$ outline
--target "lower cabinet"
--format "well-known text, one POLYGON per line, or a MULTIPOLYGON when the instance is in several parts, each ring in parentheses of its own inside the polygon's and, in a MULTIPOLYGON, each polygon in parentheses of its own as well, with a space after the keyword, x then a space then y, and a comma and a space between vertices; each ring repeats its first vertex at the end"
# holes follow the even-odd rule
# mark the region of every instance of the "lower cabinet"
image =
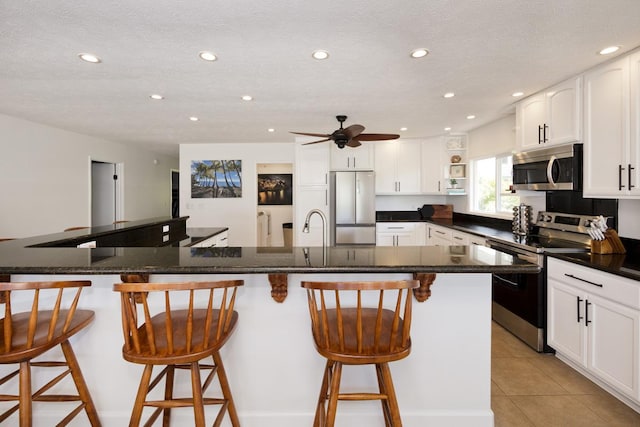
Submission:
POLYGON ((548 345, 555 349, 557 353, 572 361, 619 392, 640 403, 639 383, 640 347, 640 283, 635 281, 593 269, 551 258, 549 258, 547 272, 548 302, 547 320, 548 324, 547 337, 548 345))
POLYGON ((409 222, 394 222, 390 223, 376 223, 376 246, 421 246, 425 245, 425 224, 420 222, 413 223, 409 222))
POLYGON ((199 242, 193 245, 192 247, 228 247, 228 231, 224 231, 199 242))
POLYGON ((448 246, 453 244, 452 230, 449 228, 436 225, 432 224, 428 224, 427 227, 426 244, 429 246, 448 246))

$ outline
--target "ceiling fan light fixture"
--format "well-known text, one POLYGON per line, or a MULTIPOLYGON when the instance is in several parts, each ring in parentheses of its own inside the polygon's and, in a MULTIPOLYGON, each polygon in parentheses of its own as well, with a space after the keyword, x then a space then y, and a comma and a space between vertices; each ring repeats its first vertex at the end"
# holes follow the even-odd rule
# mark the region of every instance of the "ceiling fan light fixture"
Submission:
POLYGON ((329 55, 329 54, 327 51, 323 50, 316 50, 312 52, 312 57, 317 60, 323 60, 328 59, 329 55))
POLYGON ((411 57, 417 59, 417 58, 421 58, 426 56, 429 54, 429 50, 425 48, 417 48, 419 49, 414 49, 410 54, 411 57))
POLYGON ((77 55, 80 59, 86 62, 93 63, 102 63, 101 59, 97 56, 93 54, 89 53, 81 53, 77 55))
POLYGON ((615 52, 619 50, 620 48, 620 46, 611 46, 601 49, 598 53, 601 55, 607 55, 615 52))
POLYGON ((218 59, 216 55, 212 52, 208 51, 203 51, 199 52, 199 57, 203 60, 210 62, 216 61, 218 59))

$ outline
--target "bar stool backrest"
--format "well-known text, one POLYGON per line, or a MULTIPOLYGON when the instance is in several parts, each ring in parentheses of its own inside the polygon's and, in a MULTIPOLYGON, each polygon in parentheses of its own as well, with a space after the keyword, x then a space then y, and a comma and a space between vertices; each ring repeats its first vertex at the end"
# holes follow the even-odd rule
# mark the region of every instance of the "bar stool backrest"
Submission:
POLYGON ((404 281, 344 282, 302 282, 302 286, 307 292, 313 335, 316 347, 325 356, 335 355, 366 356, 407 352, 410 347, 410 334, 412 303, 412 289, 419 286, 418 280, 404 281))
POLYGON ((165 359, 195 353, 222 346, 235 326, 238 316, 234 309, 237 288, 244 284, 243 279, 223 281, 164 283, 120 283, 114 285, 114 290, 121 293, 122 322, 124 337, 124 353, 144 357, 165 359), (162 294, 157 296, 163 298, 164 303, 149 304, 154 294, 162 294))
POLYGON ((55 340, 66 335, 73 323, 74 316, 82 288, 91 285, 91 281, 53 281, 49 282, 14 282, 0 283, 0 305, 4 304, 4 317, 0 322, 2 326, 2 333, 0 337, 0 356, 18 352, 26 352, 36 346, 41 346, 48 342, 51 342, 50 348, 59 343, 55 340), (12 303, 12 294, 19 292, 26 293, 32 290, 31 307, 30 311, 24 312, 15 312, 12 303), (22 325, 28 316, 27 330, 15 329, 14 324, 21 320, 22 325), (69 293, 69 298, 65 297, 69 293))

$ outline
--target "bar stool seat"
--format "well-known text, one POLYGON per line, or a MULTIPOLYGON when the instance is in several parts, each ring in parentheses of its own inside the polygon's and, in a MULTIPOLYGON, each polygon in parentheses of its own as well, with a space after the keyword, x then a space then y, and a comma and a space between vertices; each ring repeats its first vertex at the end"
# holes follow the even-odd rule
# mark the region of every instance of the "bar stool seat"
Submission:
POLYGON ((145 406, 155 408, 144 425, 151 425, 163 413, 163 426, 169 426, 172 408, 193 407, 195 427, 205 426, 204 405, 221 405, 213 425, 219 427, 227 411, 233 427, 240 427, 239 420, 219 351, 230 337, 238 321, 238 314, 234 309, 237 288, 245 283, 241 280, 225 281, 162 283, 120 283, 114 285, 114 290, 121 293, 123 330, 125 341, 122 352, 124 359, 130 362, 145 365, 131 416, 130 426, 139 426, 145 406), (190 370, 192 397, 174 397, 175 369, 190 370), (223 396, 214 398, 203 396, 217 374, 223 396), (164 399, 149 400, 147 396, 164 378, 165 384, 164 399), (166 366, 151 380, 153 369, 156 364, 166 366), (162 294, 157 305, 148 303, 155 294, 162 294), (201 369, 210 371, 204 382, 201 381, 201 369), (212 357, 212 363, 205 364, 200 361, 212 357), (195 306, 200 300, 205 308, 195 306))
POLYGON ((0 283, 0 293, 5 309, 5 316, 0 322, 0 364, 20 364, 19 369, 0 379, 0 385, 19 375, 19 395, 1 395, 0 401, 18 401, 18 403, 0 415, 0 423, 4 421, 19 409, 19 423, 21 427, 32 426, 32 401, 57 402, 80 401, 79 405, 61 421, 59 425, 65 425, 84 409, 91 425, 95 427, 101 425, 98 415, 69 340, 74 335, 90 324, 94 317, 94 312, 89 310, 78 310, 77 305, 82 288, 91 285, 91 281, 59 281, 55 282, 14 282, 0 283), (51 380, 34 393, 31 388, 31 367, 68 368, 64 372, 51 380), (30 312, 12 313, 12 294, 19 292, 32 291, 33 295, 30 312), (46 393, 69 374, 71 375, 79 394, 75 395, 46 393), (65 360, 64 362, 52 361, 31 361, 60 344, 65 360), (51 310, 41 310, 40 301, 47 301, 46 293, 55 292, 54 305, 51 310), (64 290, 76 290, 68 308, 62 308, 64 290))
POLYGON ((367 400, 380 400, 386 427, 398 427, 402 425, 399 409, 388 363, 402 359, 410 355, 411 345, 410 336, 412 289, 419 287, 419 280, 402 281, 354 282, 302 282, 301 286, 307 290, 307 294, 314 342, 317 352, 327 359, 313 427, 334 427, 338 400, 362 401, 367 400), (340 393, 340 384, 343 365, 369 365, 375 365, 378 384, 378 392, 340 393), (366 301, 372 301, 373 307, 366 307, 366 301))

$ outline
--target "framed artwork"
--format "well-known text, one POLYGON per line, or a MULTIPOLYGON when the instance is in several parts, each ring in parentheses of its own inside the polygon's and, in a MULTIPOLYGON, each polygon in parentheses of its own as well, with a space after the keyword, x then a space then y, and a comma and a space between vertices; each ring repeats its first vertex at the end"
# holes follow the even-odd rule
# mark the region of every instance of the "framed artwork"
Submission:
POLYGON ((242 160, 195 160, 191 162, 191 198, 238 198, 242 197, 242 160))
POLYGON ((258 205, 292 205, 292 174, 258 174, 258 205))
POLYGON ((450 165, 450 172, 449 174, 450 178, 463 178, 466 176, 465 165, 463 164, 452 164, 454 165, 450 165))

